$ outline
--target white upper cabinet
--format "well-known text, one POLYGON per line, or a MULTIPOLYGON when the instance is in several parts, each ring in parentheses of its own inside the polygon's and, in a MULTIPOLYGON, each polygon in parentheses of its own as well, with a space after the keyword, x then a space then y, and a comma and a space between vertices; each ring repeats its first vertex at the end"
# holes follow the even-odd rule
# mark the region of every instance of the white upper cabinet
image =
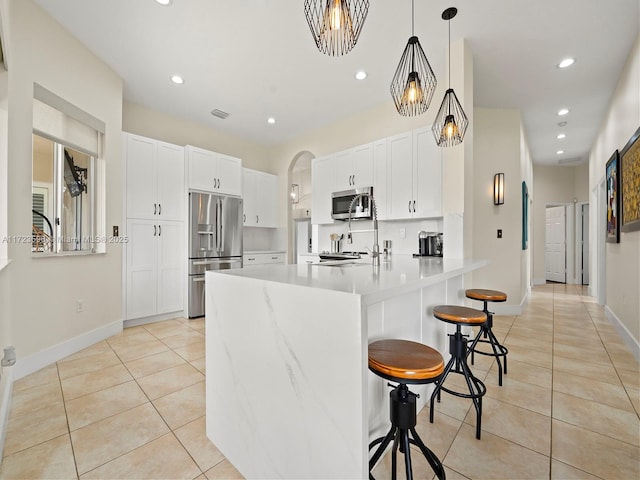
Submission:
POLYGON ((277 196, 278 176, 259 171, 243 168, 244 184, 244 200, 243 204, 244 210, 244 226, 265 227, 278 227, 278 200, 277 196))
POLYGON ((414 151, 413 189, 416 202, 414 216, 424 218, 442 216, 442 164, 443 148, 437 145, 432 134, 431 127, 418 129, 413 131, 414 151))
POLYGON ((426 127, 388 138, 388 164, 387 168, 388 182, 389 219, 403 219, 437 217, 442 215, 442 149, 436 145, 431 132, 430 127, 426 127))
POLYGON ((369 187, 373 185, 373 144, 367 144, 334 154, 335 170, 335 176, 334 185, 335 191, 347 190, 360 187, 369 187))
POLYGON ((188 185, 189 189, 198 190, 208 192, 240 196, 242 193, 242 164, 241 160, 237 158, 187 145, 186 148, 188 167, 188 185))
POLYGON ((331 196, 333 192, 337 190, 334 185, 335 172, 334 155, 317 158, 312 161, 312 224, 330 224, 334 222, 331 216, 331 196))
POLYGON ((388 164, 387 159, 387 139, 383 139, 373 143, 373 193, 377 209, 377 215, 379 220, 385 220, 389 219, 389 210, 388 180, 387 168, 388 164))
POLYGON ((184 147, 130 134, 124 134, 124 147, 126 162, 126 210, 128 218, 140 218, 164 220, 183 220, 184 204, 184 147))
POLYGON ((415 200, 413 194, 413 149, 412 132, 408 132, 388 138, 387 148, 388 152, 387 180, 389 203, 389 219, 398 219, 413 218, 413 206, 415 200))

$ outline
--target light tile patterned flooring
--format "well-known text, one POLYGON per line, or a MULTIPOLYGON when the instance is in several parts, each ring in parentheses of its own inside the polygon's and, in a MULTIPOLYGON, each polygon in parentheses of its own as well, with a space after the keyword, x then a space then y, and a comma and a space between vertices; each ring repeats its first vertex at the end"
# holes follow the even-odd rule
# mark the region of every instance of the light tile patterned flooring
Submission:
MULTIPOLYGON (((579 286, 547 285, 535 288, 524 313, 518 317, 495 316, 494 331, 509 349, 508 372, 499 388, 495 363, 491 357, 477 356, 472 371, 486 383, 488 391, 483 401, 482 440, 475 440, 475 414, 470 401, 444 394, 437 406, 434 425, 428 422, 428 408, 419 415, 418 432, 445 465, 448 479, 640 479, 640 366, 597 304, 579 286)), ((14 383, 15 385, 0 478, 138 478, 233 479, 241 477, 204 434, 204 321, 178 319, 129 329, 14 383)), ((426 464, 417 454, 413 456, 415 479, 433 478, 426 464)), ((389 478, 388 457, 375 470, 377 480, 389 478)))

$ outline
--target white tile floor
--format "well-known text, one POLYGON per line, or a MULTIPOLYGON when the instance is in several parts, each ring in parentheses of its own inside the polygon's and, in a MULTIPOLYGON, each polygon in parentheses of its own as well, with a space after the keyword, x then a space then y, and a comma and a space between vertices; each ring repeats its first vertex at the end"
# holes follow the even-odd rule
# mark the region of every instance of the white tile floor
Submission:
MULTIPOLYGON (((516 317, 495 316, 494 331, 509 349, 508 371, 501 388, 497 384, 496 366, 490 357, 477 357, 472 371, 486 383, 488 390, 483 402, 482 441, 475 440, 475 414, 470 401, 443 394, 442 403, 436 405, 435 423, 429 424, 427 408, 419 415, 418 433, 445 464, 448 479, 640 479, 640 371, 638 363, 602 311, 580 286, 548 285, 535 288, 524 313, 516 317)), ((204 321, 178 319, 129 329, 27 377, 15 382, 0 478, 138 478, 233 479, 242 477, 204 435, 204 321)), ((432 478, 432 471, 414 454, 414 478, 432 478)), ((377 479, 390 478, 388 463, 382 462, 375 470, 377 479)))

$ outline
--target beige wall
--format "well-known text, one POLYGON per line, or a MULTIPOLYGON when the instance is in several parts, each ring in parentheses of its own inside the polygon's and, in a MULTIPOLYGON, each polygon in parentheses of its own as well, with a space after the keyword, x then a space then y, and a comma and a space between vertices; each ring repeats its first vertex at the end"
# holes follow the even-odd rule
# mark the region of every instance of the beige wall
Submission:
POLYGON ((475 108, 474 179, 473 256, 477 258, 489 259, 491 264, 473 273, 473 287, 495 289, 507 292, 508 299, 506 305, 515 308, 521 304, 526 296, 529 283, 528 279, 527 258, 531 249, 523 251, 521 247, 521 184, 523 180, 529 183, 530 160, 522 132, 522 124, 519 110, 475 108), (494 175, 501 172, 505 174, 505 203, 496 207, 493 202, 493 183, 494 175), (497 238, 497 229, 502 229, 502 239, 497 238))
MULTIPOLYGON (((584 180, 588 175, 588 164, 576 166, 545 166, 537 165, 533 166, 534 187, 532 196, 534 200, 533 207, 531 214, 533 235, 533 273, 534 283, 539 284, 545 283, 545 236, 546 206, 565 204, 569 205, 566 214, 570 225, 575 225, 575 202, 588 202, 588 189, 584 180)), ((572 229, 567 229, 567 282, 572 284, 575 277, 575 268, 573 264, 575 239, 572 229)))
MULTIPOLYGON (((640 124, 640 35, 630 54, 611 101, 608 113, 590 153, 589 166, 589 187, 591 192, 597 189, 604 176, 606 162, 617 148, 621 150, 640 124)), ((606 279, 605 284, 606 298, 605 303, 608 308, 617 318, 635 341, 637 352, 640 339, 640 231, 621 233, 620 244, 606 243, 605 248, 606 279)), ((591 243, 592 247, 591 266, 592 276, 597 275, 596 239, 600 232, 596 231, 595 222, 591 222, 591 243)), ((597 206, 591 203, 591 211, 595 212, 597 206)), ((596 199, 592 195, 592 202, 596 199)))
MULTIPOLYGON (((104 122, 106 126, 104 141, 106 195, 106 226, 121 225, 121 149, 122 81, 115 73, 30 0, 8 0, 9 9, 3 11, 3 19, 11 23, 11 31, 4 37, 9 59, 8 174, 11 179, 8 188, 8 234, 13 235, 29 235, 31 231, 32 123, 33 84, 37 83, 104 122)), ((122 321, 121 303, 122 245, 106 244, 106 253, 102 255, 49 258, 32 258, 30 242, 9 245, 11 293, 8 304, 10 325, 18 360, 97 329, 122 321), (75 299, 84 299, 84 313, 75 312, 75 299)))
POLYGON ((209 127, 178 118, 132 103, 124 102, 123 107, 122 130, 128 132, 148 137, 179 145, 191 145, 236 157, 241 158, 244 167, 271 173, 276 173, 268 159, 268 153, 265 147, 221 132, 209 127))

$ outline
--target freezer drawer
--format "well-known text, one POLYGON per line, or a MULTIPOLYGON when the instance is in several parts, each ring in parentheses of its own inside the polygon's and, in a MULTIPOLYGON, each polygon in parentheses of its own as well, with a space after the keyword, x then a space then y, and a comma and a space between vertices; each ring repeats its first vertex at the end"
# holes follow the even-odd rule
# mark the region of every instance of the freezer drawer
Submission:
POLYGON ((189 275, 194 275, 203 274, 208 270, 222 270, 238 268, 242 268, 242 257, 236 257, 232 258, 214 258, 192 259, 189 262, 189 275))
POLYGON ((231 258, 220 258, 192 259, 189 261, 188 292, 188 314, 189 318, 195 318, 205 315, 205 271, 211 271, 233 269, 242 267, 242 257, 235 257, 231 258))

